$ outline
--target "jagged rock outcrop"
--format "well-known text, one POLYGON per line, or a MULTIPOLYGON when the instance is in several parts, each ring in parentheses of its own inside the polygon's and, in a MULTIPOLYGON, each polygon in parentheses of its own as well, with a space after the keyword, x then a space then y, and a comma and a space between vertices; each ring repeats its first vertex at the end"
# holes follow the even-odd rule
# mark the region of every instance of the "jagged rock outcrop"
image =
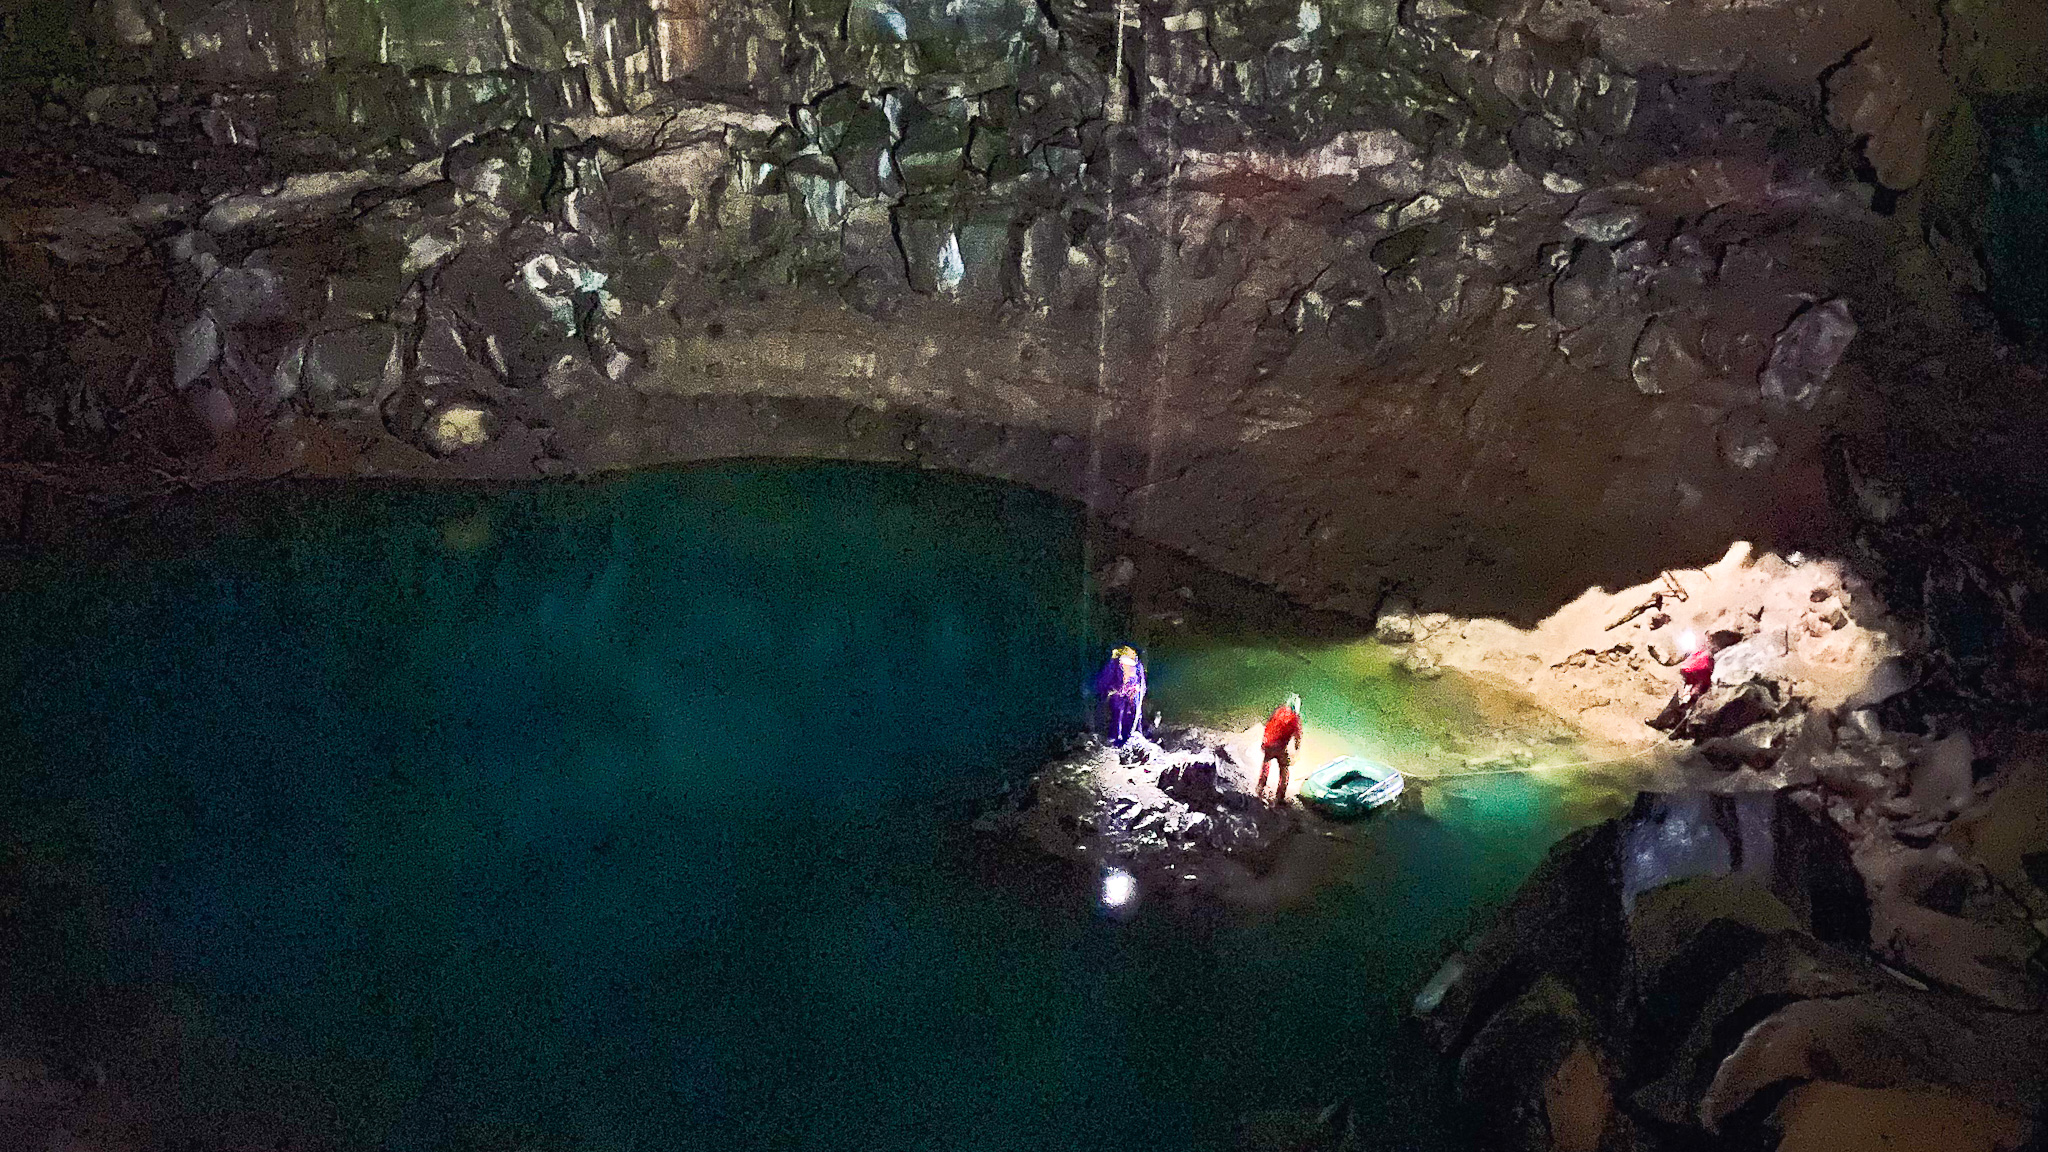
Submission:
POLYGON ((1512 1148, 1687 1147, 1702 1140, 1805 1140, 1852 1123, 1872 1142, 1917 1147, 2015 1147, 2040 1131, 2044 1085, 2037 1056, 2048 1037, 2036 999, 2048 973, 2013 968, 2009 985, 1974 977, 1956 964, 1984 932, 1951 934, 1952 951, 1901 949, 1895 935, 1905 907, 1945 902, 1958 907, 1973 898, 1969 868, 1954 862, 1907 880, 1878 866, 1883 850, 1809 816, 1784 792, 1643 794, 1630 814, 1563 841, 1496 922, 1453 956, 1415 1002, 1425 1033, 1461 1061, 1460 1091, 1484 1117, 1490 1140, 1512 1148), (1938 1109, 1950 1122, 1931 1131, 1914 1119, 1916 1107, 1938 1109), (1867 1110, 1853 1123, 1840 1110, 1851 1099, 1867 1110))
POLYGON ((1132 884, 1128 892, 1110 902, 1119 911, 1143 894, 1226 893, 1270 865, 1280 840, 1297 826, 1297 818, 1287 810, 1267 807, 1241 761, 1249 754, 1227 734, 1192 728, 1164 733, 1160 744, 1140 736, 1118 748, 1091 736, 1076 737, 1062 756, 1043 766, 1020 786, 1008 790, 978 816, 973 826, 980 832, 1024 838, 1049 854, 1098 869, 1116 869, 1132 884))

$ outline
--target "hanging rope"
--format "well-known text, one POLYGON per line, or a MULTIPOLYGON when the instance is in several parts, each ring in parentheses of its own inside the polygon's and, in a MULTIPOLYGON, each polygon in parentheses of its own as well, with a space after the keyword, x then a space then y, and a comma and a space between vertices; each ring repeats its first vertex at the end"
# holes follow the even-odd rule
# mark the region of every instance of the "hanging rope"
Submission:
MULTIPOLYGON (((1110 381, 1109 339, 1112 299, 1118 173, 1114 126, 1124 119, 1118 103, 1125 58, 1125 23, 1129 0, 1118 0, 1115 12, 1116 20, 1114 70, 1105 89, 1104 112, 1103 161, 1108 171, 1105 210, 1102 268, 1098 286, 1098 369, 1091 414, 1088 458, 1083 496, 1085 516, 1108 518, 1100 497, 1104 428, 1108 417, 1110 381)), ((1094 613, 1090 583, 1095 569, 1094 532, 1084 525, 1079 596, 1084 643, 1091 642, 1094 613)))
POLYGON ((1665 742, 1663 737, 1635 751, 1619 757, 1568 762, 1559 764, 1533 764, 1432 773, 1404 771, 1403 775, 1410 778, 1427 781, 1496 775, 1554 771, 1633 762, 1665 742))

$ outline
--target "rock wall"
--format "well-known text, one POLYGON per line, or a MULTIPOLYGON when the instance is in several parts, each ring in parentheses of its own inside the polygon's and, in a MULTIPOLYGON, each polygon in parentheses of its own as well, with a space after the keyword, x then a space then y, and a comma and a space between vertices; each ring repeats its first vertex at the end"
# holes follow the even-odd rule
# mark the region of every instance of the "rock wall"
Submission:
POLYGON ((1985 1150, 2037 1146, 2042 1120, 2040 966, 1990 981, 1951 962, 2018 910, 1970 909, 1992 883, 1954 851, 1906 852, 1884 835, 1851 845, 1781 792, 1642 794, 1630 814, 1562 841, 1491 927, 1467 942, 1415 1000, 1421 1027, 1458 1062, 1457 1089, 1483 1127, 1488 1147, 1537 1150, 1856 1146, 1985 1150))
POLYGON ((2020 99, 2038 73, 2022 3, 1885 0, 1684 4, 1568 1, 748 0, 96 1, 21 6, 6 18, 0 207, 0 532, 27 533, 50 492, 283 475, 550 476, 726 456, 798 454, 900 461, 1009 477, 1082 499, 1119 525, 1324 606, 1368 613, 1396 586, 1463 613, 1532 618, 1591 584, 1628 584, 1672 563, 1718 557, 1730 539, 1823 541, 1833 527, 1824 436, 1885 424, 1866 349, 1910 343, 1896 319, 1934 299, 1942 334, 1972 330, 1959 304, 2000 221, 1951 211, 1989 171, 1966 97, 2020 99))

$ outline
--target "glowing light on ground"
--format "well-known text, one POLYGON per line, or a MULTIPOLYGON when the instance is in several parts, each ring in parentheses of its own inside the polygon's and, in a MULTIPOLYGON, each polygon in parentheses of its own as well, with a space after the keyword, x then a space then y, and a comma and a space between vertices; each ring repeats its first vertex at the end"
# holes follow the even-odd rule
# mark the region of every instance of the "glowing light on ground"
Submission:
POLYGON ((1120 908, 1126 906, 1136 897, 1136 881, 1130 874, 1118 869, 1111 869, 1106 872, 1103 882, 1102 901, 1105 906, 1112 908, 1120 908))

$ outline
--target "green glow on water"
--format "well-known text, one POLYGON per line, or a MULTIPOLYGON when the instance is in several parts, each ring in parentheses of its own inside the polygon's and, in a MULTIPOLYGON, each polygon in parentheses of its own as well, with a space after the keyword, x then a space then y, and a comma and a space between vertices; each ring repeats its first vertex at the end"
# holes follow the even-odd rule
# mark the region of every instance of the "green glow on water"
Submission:
POLYGON ((1209 644, 1196 640, 1161 643, 1154 652, 1156 695, 1183 714, 1206 723, 1239 729, 1259 721, 1291 691, 1303 696, 1306 724, 1303 760, 1322 754, 1359 753, 1392 762, 1435 756, 1463 734, 1483 729, 1489 721, 1470 684, 1460 678, 1425 680, 1394 668, 1395 652, 1370 642, 1342 644, 1302 644, 1285 642, 1209 644))
MULTIPOLYGON (((1438 1064, 1400 1020, 1437 958, 1593 808, 1583 795, 1522 775, 1460 780, 1433 793, 1429 810, 1359 825, 1254 911, 1190 919, 1162 906, 1123 924, 1096 915, 1090 885, 1037 885, 977 871, 957 797, 1015 773, 1084 714, 1083 686, 1120 624, 1086 608, 1079 516, 1051 497, 985 482, 852 466, 738 465, 595 484, 498 491, 348 489, 257 499, 155 525, 159 540, 219 537, 203 547, 135 541, 38 568, 0 608, 0 893, 17 892, 0 1004, 14 1019, 74 1017, 121 985, 174 1021, 187 1109, 279 1108, 346 1147, 412 1152, 522 1140, 534 1148, 1182 1149, 1224 1146, 1238 1115, 1352 1096, 1386 1147, 1455 1147, 1438 1064)), ((1484 751, 1528 717, 1461 679, 1413 680, 1376 648, 1192 639, 1153 645, 1154 704, 1186 718, 1254 722, 1289 688, 1305 695, 1313 741, 1411 766, 1484 751)))
POLYGON ((1370 641, 1301 641, 1278 637, 1217 639, 1177 635, 1162 638, 1149 648, 1153 704, 1171 715, 1240 732, 1258 725, 1289 692, 1303 696, 1304 739, 1291 776, 1295 782, 1339 755, 1362 755, 1401 770, 1420 791, 1427 817, 1404 816, 1348 833, 1364 845, 1329 863, 1330 872, 1353 883, 1405 885, 1454 865, 1444 858, 1418 856, 1428 838, 1441 835, 1458 844, 1460 881, 1488 893, 1503 892, 1519 879, 1559 834, 1620 812, 1636 791, 1627 766, 1603 763, 1611 751, 1586 747, 1567 724, 1519 694, 1451 672, 1424 678, 1398 667, 1399 651, 1370 641))

